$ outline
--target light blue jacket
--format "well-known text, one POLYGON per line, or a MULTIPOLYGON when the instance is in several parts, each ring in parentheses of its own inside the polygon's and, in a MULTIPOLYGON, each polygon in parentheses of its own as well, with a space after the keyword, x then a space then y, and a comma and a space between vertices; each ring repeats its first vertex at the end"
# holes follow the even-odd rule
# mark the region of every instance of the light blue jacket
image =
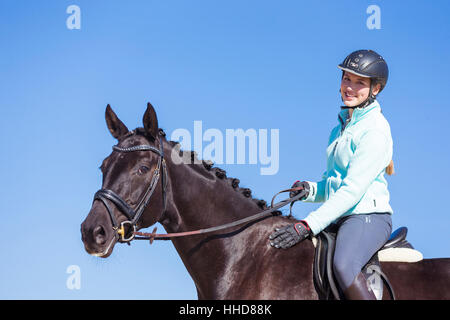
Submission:
POLYGON ((354 109, 351 120, 345 125, 348 114, 348 109, 343 109, 339 114, 340 124, 334 128, 331 132, 327 149, 327 170, 320 182, 309 182, 311 189, 308 197, 302 201, 309 202, 324 202, 318 209, 312 212, 304 219, 308 224, 315 235, 319 233, 330 224, 343 216, 377 212, 385 212, 394 213, 389 203, 389 193, 384 173, 392 158, 393 152, 393 143, 389 124, 382 114, 380 105, 375 101, 365 108, 354 109))

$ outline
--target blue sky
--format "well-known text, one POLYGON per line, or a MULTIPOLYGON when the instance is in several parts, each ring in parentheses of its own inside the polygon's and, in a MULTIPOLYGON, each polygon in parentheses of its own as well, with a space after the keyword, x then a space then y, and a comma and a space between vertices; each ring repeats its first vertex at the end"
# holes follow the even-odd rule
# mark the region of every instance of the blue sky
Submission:
MULTIPOLYGON (((112 256, 105 260, 88 256, 81 241, 80 225, 89 211, 95 191, 102 187, 99 166, 115 142, 105 127, 104 109, 109 102, 128 128, 139 127, 148 100, 155 106, 161 127, 170 135, 175 129, 184 128, 192 132, 194 121, 202 121, 203 129, 278 129, 280 137, 280 168, 276 175, 260 175, 260 165, 221 165, 230 176, 239 178, 242 186, 250 187, 256 197, 270 200, 272 195, 298 179, 319 180, 325 168, 325 149, 330 130, 336 125, 340 102, 338 91, 341 72, 336 67, 352 50, 371 48, 384 56, 391 68, 388 85, 378 99, 390 124, 394 142, 394 158, 397 174, 388 178, 394 227, 408 226, 408 240, 428 258, 450 257, 448 203, 450 174, 448 168, 450 161, 448 124, 450 113, 448 98, 450 66, 448 55, 450 51, 450 2, 446 1, 220 1, 45 1, 3 0, 0 4, 0 69, 1 107, 0 208, 3 235, 0 244, 0 299, 196 299, 195 287, 171 243, 163 240, 150 247, 146 242, 135 242, 130 247, 117 245, 112 256), (81 30, 70 30, 66 27, 67 7, 74 4, 81 8, 81 30), (377 4, 381 11, 381 29, 369 30, 366 25, 368 5, 377 4), (69 265, 78 265, 81 271, 81 289, 69 290, 66 285, 69 265)), ((312 204, 295 205, 296 218, 302 218, 318 205, 312 204)))

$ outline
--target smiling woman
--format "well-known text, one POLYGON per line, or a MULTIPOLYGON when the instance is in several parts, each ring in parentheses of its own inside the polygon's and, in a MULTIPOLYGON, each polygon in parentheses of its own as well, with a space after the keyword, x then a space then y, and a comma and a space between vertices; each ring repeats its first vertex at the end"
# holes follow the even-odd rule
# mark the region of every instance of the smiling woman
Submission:
MULTIPOLYGON (((384 88, 387 82, 388 76, 388 68, 384 61, 379 60, 380 56, 374 61, 368 64, 367 61, 362 61, 363 54, 361 50, 353 53, 353 62, 349 55, 343 63, 338 66, 343 71, 340 89, 341 99, 348 108, 348 121, 351 119, 354 108, 363 107, 374 101, 376 97, 384 88), (354 69, 357 67, 366 69, 364 71, 354 69), (368 68, 374 69, 368 72, 368 68), (377 66, 379 70, 375 70, 377 66)), ((385 171, 387 175, 392 175, 395 173, 393 160, 391 160, 385 171)))
MULTIPOLYGON (((341 83, 341 91, 340 89, 342 99, 347 107, 353 107, 349 109, 349 117, 351 117, 353 110, 352 108, 365 103, 369 95, 371 88, 371 82, 370 78, 364 77, 344 71, 341 83)), ((381 85, 378 83, 372 90, 372 95, 375 96, 380 92, 381 85)))
POLYGON ((305 239, 312 234, 317 235, 333 223, 339 226, 333 265, 339 284, 347 299, 375 299, 376 297, 367 285, 361 270, 373 255, 380 249, 390 236, 392 228, 391 215, 393 211, 389 203, 389 193, 384 175, 386 167, 392 162, 393 144, 389 124, 382 114, 380 106, 375 97, 383 90, 388 78, 388 68, 384 59, 373 50, 359 50, 349 54, 338 67, 343 71, 340 90, 342 100, 345 105, 339 115, 340 124, 332 130, 327 151, 327 170, 322 181, 318 182, 297 181, 293 186, 309 191, 303 200, 313 202, 324 202, 324 204, 299 223, 293 224, 275 232, 271 237, 272 245, 278 248, 288 248, 305 239), (361 215, 368 215, 364 221, 361 215))
MULTIPOLYGON (((350 107, 348 110, 348 116, 347 120, 350 121, 351 117, 352 117, 354 108, 364 104, 371 93, 375 97, 381 90, 381 83, 376 83, 373 87, 370 78, 360 76, 347 71, 343 71, 340 91, 342 100, 346 106, 350 107)), ((393 161, 392 158, 389 164, 385 170, 386 174, 391 175, 395 174, 393 161)))

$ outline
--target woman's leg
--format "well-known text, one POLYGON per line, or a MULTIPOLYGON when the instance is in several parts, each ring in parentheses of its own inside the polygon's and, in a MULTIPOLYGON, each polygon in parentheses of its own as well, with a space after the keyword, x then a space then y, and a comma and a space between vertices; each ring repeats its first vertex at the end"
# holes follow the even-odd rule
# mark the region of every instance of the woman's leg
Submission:
POLYGON ((336 246, 333 264, 336 277, 341 288, 344 292, 352 286, 353 291, 364 290, 365 284, 359 283, 364 280, 359 274, 362 268, 369 260, 384 244, 388 239, 392 230, 391 214, 356 214, 346 218, 343 223, 339 226, 336 242, 336 246))

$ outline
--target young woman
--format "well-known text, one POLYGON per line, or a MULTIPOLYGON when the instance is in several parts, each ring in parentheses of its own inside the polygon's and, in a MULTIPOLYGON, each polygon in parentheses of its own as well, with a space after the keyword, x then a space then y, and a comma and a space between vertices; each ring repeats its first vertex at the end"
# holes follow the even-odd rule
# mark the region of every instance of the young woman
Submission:
MULTIPOLYGON (((389 203, 389 194, 384 173, 393 174, 393 144, 389 125, 382 113, 376 97, 385 87, 388 77, 388 68, 384 59, 372 50, 359 50, 352 53, 338 66, 342 71, 340 93, 344 105, 338 116, 339 124, 331 131, 327 151, 327 169, 321 182, 297 181, 292 187, 301 187, 308 192, 302 200, 306 202, 324 202, 318 209, 310 213, 304 220, 277 230, 269 236, 271 245, 277 248, 288 248, 303 240, 312 234, 316 235, 332 223, 336 223, 338 227, 334 260, 334 269, 336 277, 347 299, 376 299, 368 287, 361 270, 377 250, 381 248, 390 236, 392 228, 391 215, 393 211, 389 203)), ((291 196, 295 196, 298 192, 291 192, 291 196)))

